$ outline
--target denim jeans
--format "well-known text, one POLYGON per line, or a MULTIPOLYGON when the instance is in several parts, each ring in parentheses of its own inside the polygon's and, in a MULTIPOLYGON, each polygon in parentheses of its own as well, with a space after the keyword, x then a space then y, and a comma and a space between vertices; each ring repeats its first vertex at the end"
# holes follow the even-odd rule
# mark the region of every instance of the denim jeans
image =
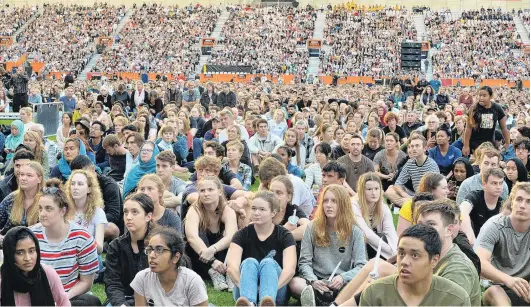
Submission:
POLYGON ((278 306, 282 306, 286 304, 288 298, 287 285, 278 290, 278 279, 282 270, 279 265, 272 257, 268 256, 260 262, 253 258, 248 258, 243 261, 240 267, 240 288, 234 286, 233 296, 235 301, 241 296, 245 297, 256 305, 265 297, 268 296, 272 297, 278 306))
POLYGON ((202 147, 203 142, 203 138, 194 138, 193 141, 193 154, 194 160, 198 159, 201 156, 203 148, 202 147))

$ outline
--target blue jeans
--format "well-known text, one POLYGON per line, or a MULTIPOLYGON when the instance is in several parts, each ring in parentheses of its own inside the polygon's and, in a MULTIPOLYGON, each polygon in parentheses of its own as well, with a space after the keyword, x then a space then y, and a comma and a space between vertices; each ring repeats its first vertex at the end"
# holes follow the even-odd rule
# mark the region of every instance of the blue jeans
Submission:
POLYGON ((260 262, 253 258, 248 258, 243 261, 240 267, 240 283, 241 289, 237 287, 234 287, 233 296, 235 301, 241 296, 245 297, 256 305, 265 297, 268 296, 272 297, 278 306, 282 306, 286 304, 288 298, 287 285, 278 290, 278 279, 282 270, 279 265, 272 257, 268 256, 260 262))
POLYGON ((203 148, 202 147, 203 142, 203 138, 194 138, 193 141, 193 154, 194 160, 198 159, 201 156, 203 148))

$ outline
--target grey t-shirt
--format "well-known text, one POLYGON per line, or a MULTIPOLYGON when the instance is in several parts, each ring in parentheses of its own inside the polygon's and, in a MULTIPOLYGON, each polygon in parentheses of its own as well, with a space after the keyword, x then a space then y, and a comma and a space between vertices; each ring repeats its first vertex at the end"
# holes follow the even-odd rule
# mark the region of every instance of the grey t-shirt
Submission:
POLYGON ((172 175, 170 186, 168 190, 176 196, 177 196, 185 190, 187 183, 182 180, 173 176, 172 175))
POLYGON ((149 306, 190 306, 197 305, 208 300, 206 287, 200 276, 196 273, 184 267, 179 267, 177 277, 174 287, 169 292, 165 292, 160 283, 157 273, 151 272, 149 268, 143 270, 137 273, 130 285, 133 290, 140 295, 144 296, 149 306))
POLYGON ((179 231, 182 231, 181 226, 182 228, 181 221, 178 215, 169 209, 166 208, 163 215, 157 222, 159 225, 176 229, 179 231))
POLYGON ((499 215, 491 218, 483 225, 477 238, 475 246, 479 246, 487 250, 492 252, 491 264, 497 269, 513 277, 519 277, 529 281, 530 275, 530 234, 529 227, 525 233, 518 232, 513 228, 510 220, 510 216, 503 216, 499 215))

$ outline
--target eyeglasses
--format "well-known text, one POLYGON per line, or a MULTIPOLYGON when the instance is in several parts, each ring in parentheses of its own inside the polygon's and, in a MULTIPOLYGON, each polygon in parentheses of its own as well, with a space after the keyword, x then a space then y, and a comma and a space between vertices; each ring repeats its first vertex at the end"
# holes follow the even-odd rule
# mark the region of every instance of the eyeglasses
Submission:
POLYGON ((56 187, 48 187, 43 189, 43 194, 55 194, 57 193, 59 189, 56 187))
POLYGON ((144 153, 151 153, 155 150, 151 149, 142 149, 141 152, 144 153))
POLYGON ((147 247, 144 249, 144 253, 149 256, 151 253, 152 252, 154 251, 156 255, 161 255, 166 251, 171 251, 171 250, 162 246, 156 246, 155 248, 151 247, 147 247))

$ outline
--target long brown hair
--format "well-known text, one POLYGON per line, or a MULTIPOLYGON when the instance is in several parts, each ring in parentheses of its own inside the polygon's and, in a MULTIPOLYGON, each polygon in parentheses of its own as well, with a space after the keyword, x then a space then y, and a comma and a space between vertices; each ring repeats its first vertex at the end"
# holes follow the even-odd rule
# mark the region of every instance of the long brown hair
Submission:
POLYGON ((289 147, 291 148, 291 146, 287 145, 286 141, 288 132, 296 134, 295 135, 295 145, 294 143, 292 150, 293 148, 296 153, 297 163, 297 165, 301 165, 301 159, 300 146, 298 138, 298 134, 295 128, 291 128, 287 129, 285 134, 284 137, 284 144, 289 147))
POLYGON ((330 238, 327 225, 327 217, 326 217, 323 203, 324 197, 328 191, 332 192, 335 196, 338 207, 336 216, 335 227, 340 244, 346 244, 352 234, 352 228, 356 223, 356 219, 352 209, 350 198, 347 190, 342 186, 334 184, 328 186, 323 190, 321 200, 320 200, 313 224, 314 224, 313 231, 313 235, 316 241, 316 245, 321 247, 330 245, 330 238))
MULTIPOLYGON (((217 224, 219 228, 221 225, 221 217, 224 211, 226 204, 226 200, 223 191, 223 187, 218 177, 212 176, 207 176, 198 182, 198 184, 205 181, 210 181, 214 183, 218 189, 223 192, 220 194, 217 207, 215 211, 218 218, 217 224)), ((208 231, 209 222, 207 212, 199 196, 197 200, 192 206, 199 216, 200 221, 199 224, 199 229, 202 231, 208 231)))
MULTIPOLYGON (((37 187, 37 193, 34 199, 32 205, 28 211, 26 220, 27 225, 30 226, 35 224, 38 222, 39 212, 38 204, 45 181, 44 175, 44 171, 40 163, 35 161, 31 161, 27 166, 33 169, 41 180, 37 187)), ((11 210, 10 220, 13 225, 20 225, 24 215, 24 201, 26 198, 25 192, 19 187, 17 191, 15 191, 13 206, 11 210)))

